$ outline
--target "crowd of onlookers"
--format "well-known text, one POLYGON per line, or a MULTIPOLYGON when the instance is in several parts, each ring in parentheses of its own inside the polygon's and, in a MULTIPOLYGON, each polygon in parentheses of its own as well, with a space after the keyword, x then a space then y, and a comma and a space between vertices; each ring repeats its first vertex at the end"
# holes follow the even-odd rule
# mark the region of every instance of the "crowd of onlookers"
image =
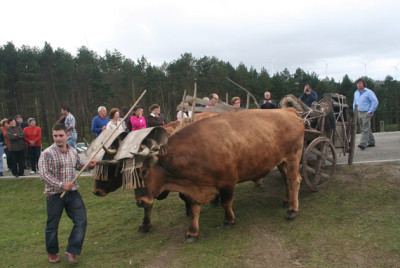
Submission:
MULTIPOLYGON (((3 155, 3 149, 6 156, 7 167, 15 177, 24 176, 24 169, 31 168, 30 174, 37 173, 37 166, 41 151, 41 128, 37 126, 34 118, 30 118, 25 123, 21 115, 18 115, 13 118, 5 118, 1 120, 0 139, 0 155, 3 155)), ((91 126, 91 130, 96 137, 106 129, 114 129, 119 128, 130 132, 144 128, 164 125, 168 123, 158 104, 154 104, 149 107, 149 113, 145 118, 143 106, 135 106, 130 114, 126 116, 119 108, 112 108, 107 115, 107 109, 104 105, 97 108, 98 115, 93 118, 91 126)), ((62 123, 67 127, 68 135, 67 143, 75 149, 78 137, 76 129, 76 121, 68 106, 61 106, 61 113, 62 115, 56 123, 62 123)), ((276 100, 271 99, 271 92, 265 92, 264 97, 259 103, 260 109, 272 109, 277 108, 276 100)), ((301 98, 308 106, 316 99, 316 93, 311 90, 311 86, 307 85, 301 98)), ((209 97, 203 98, 213 103, 226 103, 226 100, 220 100, 216 93, 212 93, 209 97)), ((190 111, 178 111, 177 116, 178 121, 192 116, 190 111)), ((233 97, 230 102, 231 105, 242 110, 240 97, 233 97)), ((0 176, 3 176, 3 157, 0 157, 0 176)), ((207 108, 214 108, 213 104, 204 106, 207 108)), ((188 101, 183 104, 188 107, 188 101)), ((126 112, 127 109, 122 109, 126 112)))
MULTIPOLYGON (((10 170, 15 177, 24 176, 24 169, 30 166, 32 175, 37 172, 37 166, 41 150, 41 128, 36 125, 36 120, 33 118, 29 118, 28 122, 24 122, 21 115, 18 115, 13 118, 5 118, 1 120, 0 141, 0 155, 3 156, 3 149, 6 156, 7 165, 7 169, 10 170)), ((0 157, 0 176, 3 176, 3 157, 0 157)))
MULTIPOLYGON (((3 167, 5 163, 3 163, 3 152, 5 155, 7 171, 11 171, 12 175, 16 177, 25 176, 24 169, 31 169, 30 174, 37 174, 38 162, 42 148, 41 139, 42 137, 41 128, 37 126, 35 118, 29 118, 27 122, 23 121, 21 114, 11 118, 5 118, 1 120, 0 139, 0 176, 3 176, 3 167)), ((144 117, 143 112, 143 106, 138 106, 134 107, 132 114, 126 117, 124 121, 120 109, 116 108, 112 108, 108 114, 105 106, 98 107, 98 116, 94 117, 92 121, 91 130, 96 137, 105 129, 114 129, 118 127, 127 131, 132 131, 148 127, 160 126, 168 123, 164 115, 160 113, 160 105, 154 104, 150 106, 148 117, 144 117)), ((67 142, 70 146, 75 148, 78 137, 76 129, 76 121, 68 106, 61 106, 61 116, 56 123, 63 123, 67 128, 68 134, 68 138, 67 142)))

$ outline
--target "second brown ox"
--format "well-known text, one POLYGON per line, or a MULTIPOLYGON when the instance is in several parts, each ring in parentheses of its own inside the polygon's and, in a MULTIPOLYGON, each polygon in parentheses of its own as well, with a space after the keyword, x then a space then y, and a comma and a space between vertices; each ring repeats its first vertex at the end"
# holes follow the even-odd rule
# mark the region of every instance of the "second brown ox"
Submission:
POLYGON ((158 161, 153 164, 144 165, 139 171, 146 187, 135 190, 137 205, 148 209, 141 229, 147 229, 151 226, 150 217, 150 211, 155 198, 165 191, 174 191, 184 194, 189 200, 192 219, 189 230, 186 235, 186 242, 193 242, 198 238, 199 228, 200 205, 210 202, 219 194, 221 198, 221 203, 225 210, 225 218, 223 222, 224 226, 231 226, 236 222, 232 208, 233 192, 237 183, 248 181, 256 181, 266 176, 276 165, 283 175, 286 182, 286 192, 285 201, 289 203, 288 218, 296 217, 299 205, 298 196, 301 179, 299 172, 299 164, 301 160, 305 129, 300 117, 293 108, 281 110, 251 110, 230 112, 196 122, 180 130, 170 137, 165 151, 158 153, 158 161))

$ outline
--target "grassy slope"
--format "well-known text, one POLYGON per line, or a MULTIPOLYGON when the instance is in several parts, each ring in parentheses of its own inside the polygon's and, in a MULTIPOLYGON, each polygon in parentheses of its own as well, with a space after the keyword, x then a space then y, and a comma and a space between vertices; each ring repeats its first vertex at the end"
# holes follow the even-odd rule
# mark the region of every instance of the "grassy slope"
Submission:
MULTIPOLYGON (((83 252, 79 259, 83 267, 118 267, 132 265, 136 267, 184 267, 188 266, 211 267, 284 267, 304 265, 308 267, 379 266, 396 266, 400 261, 400 218, 399 214, 400 200, 400 172, 399 163, 340 166, 334 181, 325 189, 317 193, 311 193, 303 183, 300 195, 300 215, 295 221, 284 220, 285 211, 280 205, 284 189, 278 173, 274 172, 265 180, 262 188, 254 188, 252 183, 239 184, 235 193, 234 210, 238 224, 231 230, 220 229, 224 209, 203 205, 200 220, 200 239, 196 244, 186 245, 182 243, 190 219, 184 215, 184 205, 174 193, 166 200, 156 202, 153 211, 153 226, 150 233, 143 234, 136 232, 143 216, 143 210, 136 207, 133 192, 119 190, 104 198, 95 197, 91 192, 92 180, 88 178, 80 178, 81 191, 88 212, 88 228, 83 252)), ((0 182, 0 237, 1 267, 27 267, 52 266, 47 263, 44 242, 44 232, 46 217, 46 209, 43 183, 37 179, 13 179, 0 182)), ((64 213, 59 230, 60 252, 64 251, 72 223, 64 213)), ((67 265, 64 260, 60 265, 67 265)))

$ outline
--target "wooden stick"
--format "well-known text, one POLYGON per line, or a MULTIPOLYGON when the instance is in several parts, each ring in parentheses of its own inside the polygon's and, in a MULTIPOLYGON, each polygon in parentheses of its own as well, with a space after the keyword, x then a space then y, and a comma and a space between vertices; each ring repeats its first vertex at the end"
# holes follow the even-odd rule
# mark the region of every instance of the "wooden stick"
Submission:
MULTIPOLYGON (((140 97, 137 100, 133 105, 126 115, 124 116, 123 120, 120 121, 117 126, 116 129, 114 129, 107 138, 102 144, 103 145, 107 143, 107 142, 117 130, 120 126, 125 120, 133 110, 134 108, 139 102, 146 92, 146 90, 144 90, 140 97)), ((75 177, 71 182, 72 183, 74 183, 78 178, 81 174, 88 166, 94 158, 100 151, 102 148, 103 150, 103 146, 99 146, 99 147, 95 152, 93 155, 87 162, 84 166, 78 173, 75 177)), ((60 198, 63 198, 67 192, 68 191, 64 191, 61 195, 60 198)))
POLYGON ((182 128, 184 120, 183 109, 184 111, 184 105, 186 97, 186 90, 184 90, 184 94, 183 97, 182 102, 181 106, 182 105, 181 109, 180 113, 181 111, 181 118, 180 127, 182 128))
POLYGON ((349 146, 350 152, 348 158, 348 165, 352 165, 353 163, 355 146, 357 129, 358 123, 358 105, 355 105, 354 112, 353 120, 351 128, 351 134, 350 148, 349 146))
POLYGON ((253 98, 254 102, 259 109, 260 109, 260 107, 257 102, 256 98, 251 94, 251 92, 246 89, 233 81, 227 77, 225 77, 226 79, 232 83, 245 91, 253 98))
POLYGON ((195 100, 197 96, 197 84, 195 81, 194 86, 194 91, 193 95, 192 108, 191 120, 189 121, 194 122, 194 118, 195 106, 196 103, 195 100))

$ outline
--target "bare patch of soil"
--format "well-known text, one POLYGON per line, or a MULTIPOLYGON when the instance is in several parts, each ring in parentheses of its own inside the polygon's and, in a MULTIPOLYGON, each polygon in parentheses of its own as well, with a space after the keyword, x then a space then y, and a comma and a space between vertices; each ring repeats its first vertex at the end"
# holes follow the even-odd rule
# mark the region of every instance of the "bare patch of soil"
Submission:
POLYGON ((282 239, 273 235, 269 234, 259 226, 255 226, 249 230, 255 234, 256 239, 253 240, 251 248, 247 248, 244 254, 245 258, 242 258, 242 262, 243 266, 248 267, 303 267, 300 261, 296 257, 296 252, 292 252, 287 250, 282 239))

